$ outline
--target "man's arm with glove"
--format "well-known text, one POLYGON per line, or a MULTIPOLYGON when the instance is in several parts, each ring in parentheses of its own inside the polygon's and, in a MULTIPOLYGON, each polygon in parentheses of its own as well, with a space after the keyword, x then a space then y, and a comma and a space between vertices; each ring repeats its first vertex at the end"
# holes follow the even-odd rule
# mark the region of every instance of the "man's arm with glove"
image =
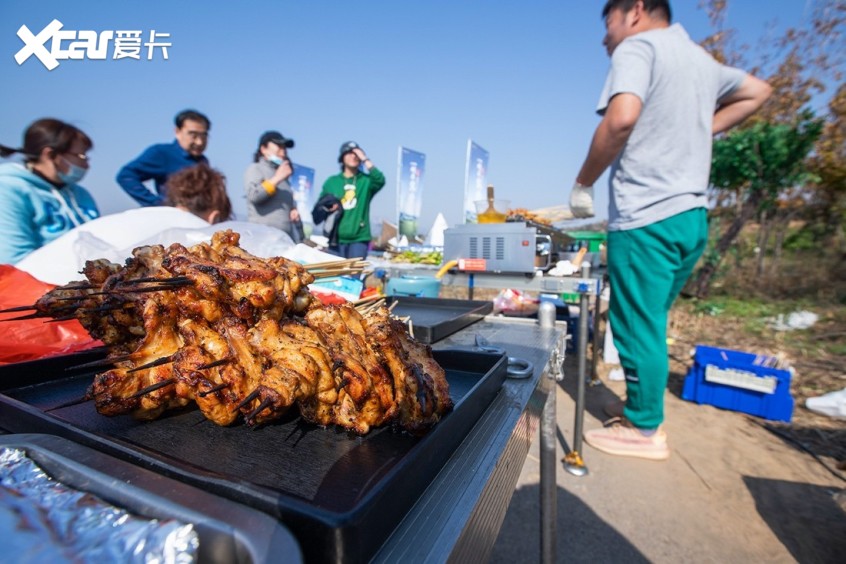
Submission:
POLYGON ((576 218, 592 217, 594 213, 593 206, 593 185, 606 168, 613 162, 625 145, 641 113, 642 105, 640 98, 632 94, 622 93, 614 96, 610 101, 603 117, 594 134, 588 154, 582 166, 570 195, 570 208, 576 218))

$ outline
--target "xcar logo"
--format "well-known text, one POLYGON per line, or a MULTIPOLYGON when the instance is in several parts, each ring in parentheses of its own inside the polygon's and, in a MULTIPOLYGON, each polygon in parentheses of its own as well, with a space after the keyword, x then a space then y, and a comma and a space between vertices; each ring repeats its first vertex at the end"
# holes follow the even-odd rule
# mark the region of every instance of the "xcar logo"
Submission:
MULTIPOLYGON (((78 60, 82 59, 103 60, 108 58, 109 45, 113 43, 112 59, 132 58, 137 60, 141 59, 142 39, 142 30, 108 31, 79 30, 81 31, 62 30, 63 24, 55 19, 36 35, 26 25, 22 25, 17 32, 18 37, 23 41, 24 45, 15 55, 16 62, 21 65, 34 55, 49 70, 55 69, 61 60, 73 59, 78 60)), ((168 60, 168 48, 173 45, 169 42, 162 42, 158 40, 170 38, 170 33, 161 33, 151 30, 149 34, 149 41, 142 44, 147 48, 147 60, 152 60, 156 48, 161 50, 163 59, 168 60)))

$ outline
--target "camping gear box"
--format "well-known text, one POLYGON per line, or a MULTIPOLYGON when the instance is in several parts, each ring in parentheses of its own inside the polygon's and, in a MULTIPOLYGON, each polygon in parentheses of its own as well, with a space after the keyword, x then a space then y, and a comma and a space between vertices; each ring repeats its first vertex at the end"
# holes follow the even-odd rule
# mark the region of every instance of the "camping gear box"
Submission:
POLYGON ((790 422, 794 403, 790 391, 791 375, 789 371, 772 367, 776 360, 772 357, 744 352, 698 345, 695 352, 694 363, 686 378, 682 395, 683 399, 712 405, 722 408, 746 413, 767 419, 790 422))

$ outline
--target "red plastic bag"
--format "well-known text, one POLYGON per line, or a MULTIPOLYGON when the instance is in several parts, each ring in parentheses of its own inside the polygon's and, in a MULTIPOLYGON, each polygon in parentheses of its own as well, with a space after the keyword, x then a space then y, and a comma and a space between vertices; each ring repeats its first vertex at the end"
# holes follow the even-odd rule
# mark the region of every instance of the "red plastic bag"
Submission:
MULTIPOLYGON (((24 311, 0 314, 0 364, 27 361, 55 355, 64 354, 102 345, 100 341, 93 339, 77 320, 47 323, 48 318, 42 318, 14 321, 3 321, 31 313, 24 311)), ((0 265, 0 309, 31 305, 55 286, 39 281, 28 274, 10 265, 0 265)))

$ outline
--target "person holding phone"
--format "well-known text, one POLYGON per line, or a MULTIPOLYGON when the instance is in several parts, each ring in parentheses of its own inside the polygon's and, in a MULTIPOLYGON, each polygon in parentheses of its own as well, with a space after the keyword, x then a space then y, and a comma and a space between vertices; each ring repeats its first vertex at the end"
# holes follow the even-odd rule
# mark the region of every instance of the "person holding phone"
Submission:
POLYGON ((285 232, 294 239, 300 238, 301 230, 301 219, 289 180, 293 172, 293 166, 286 152, 295 146, 294 140, 285 137, 277 131, 267 131, 260 137, 258 147, 253 158, 254 162, 246 169, 244 180, 247 203, 248 221, 277 228, 285 232))

